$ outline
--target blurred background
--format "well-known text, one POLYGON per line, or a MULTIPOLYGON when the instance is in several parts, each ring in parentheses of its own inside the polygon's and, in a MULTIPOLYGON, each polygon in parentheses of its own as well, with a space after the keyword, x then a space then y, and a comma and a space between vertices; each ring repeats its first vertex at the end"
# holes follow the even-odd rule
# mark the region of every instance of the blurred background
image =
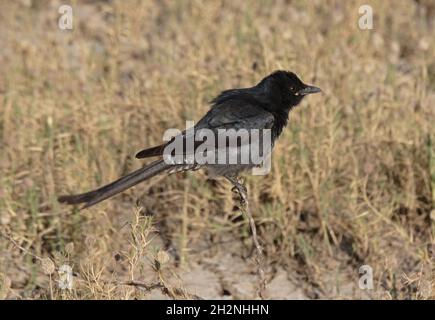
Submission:
POLYGON ((247 177, 251 207, 265 252, 268 297, 286 299, 434 299, 435 171, 435 44, 434 31, 435 2, 427 0, 362 1, 269 1, 40 1, 24 0, 0 2, 0 299, 134 299, 207 298, 241 299, 256 298, 257 277, 249 226, 237 206, 237 200, 226 181, 209 179, 204 171, 158 177, 83 212, 56 203, 58 194, 81 192, 110 181, 145 164, 133 157, 139 149, 160 143, 166 128, 184 128, 186 120, 198 120, 209 108, 208 102, 223 89, 251 86, 276 69, 294 70, 303 81, 322 87, 324 94, 311 96, 290 114, 290 124, 275 146, 270 175, 247 177), (59 7, 65 3, 72 7, 73 30, 59 29, 59 7), (359 24, 361 5, 369 5, 373 11, 373 29, 361 30, 359 24), (360 268, 369 265, 373 278, 372 289, 360 289, 360 268), (59 285, 65 279, 65 265, 73 270, 73 284, 69 290, 59 285))

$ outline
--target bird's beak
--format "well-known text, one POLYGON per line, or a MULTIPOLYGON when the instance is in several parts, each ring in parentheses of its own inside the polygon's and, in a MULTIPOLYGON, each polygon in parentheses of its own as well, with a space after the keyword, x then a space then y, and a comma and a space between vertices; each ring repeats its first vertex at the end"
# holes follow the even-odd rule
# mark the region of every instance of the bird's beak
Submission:
POLYGON ((306 86, 306 87, 302 89, 297 92, 297 95, 306 95, 320 92, 323 91, 319 88, 314 86, 306 86))

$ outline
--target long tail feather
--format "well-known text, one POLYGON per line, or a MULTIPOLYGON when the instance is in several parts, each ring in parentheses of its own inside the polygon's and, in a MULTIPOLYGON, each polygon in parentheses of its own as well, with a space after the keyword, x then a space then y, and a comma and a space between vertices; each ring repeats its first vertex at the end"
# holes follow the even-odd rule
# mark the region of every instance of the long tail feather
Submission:
POLYGON ((127 189, 143 181, 152 177, 169 168, 169 165, 162 160, 158 160, 119 179, 107 185, 101 187, 95 190, 80 194, 74 195, 67 195, 58 197, 58 201, 61 203, 72 204, 86 203, 81 209, 84 209, 94 205, 127 189))
POLYGON ((144 158, 157 156, 161 156, 163 153, 166 146, 166 144, 164 144, 158 146, 142 150, 137 153, 135 157, 139 159, 144 158))

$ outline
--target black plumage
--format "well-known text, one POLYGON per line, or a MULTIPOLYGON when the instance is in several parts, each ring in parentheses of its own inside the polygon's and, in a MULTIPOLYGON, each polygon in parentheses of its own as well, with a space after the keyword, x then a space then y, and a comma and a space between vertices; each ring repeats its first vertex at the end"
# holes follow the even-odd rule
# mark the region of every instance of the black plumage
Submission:
MULTIPOLYGON (((253 87, 228 90, 224 91, 211 101, 211 109, 198 122, 192 130, 184 131, 180 137, 185 140, 193 133, 206 129, 211 130, 215 133, 223 129, 245 130, 257 129, 262 130, 271 129, 272 146, 287 124, 290 110, 299 104, 306 95, 313 93, 320 92, 319 88, 304 84, 294 73, 286 71, 276 71, 266 77, 253 87)), ((70 204, 84 203, 84 208, 88 207, 104 200, 160 173, 178 171, 195 170, 201 167, 205 167, 213 174, 226 177, 234 183, 234 178, 247 169, 251 168, 255 164, 208 164, 188 163, 169 163, 163 160, 165 149, 174 140, 158 146, 142 150, 136 154, 137 158, 159 157, 160 159, 117 180, 107 185, 95 190, 81 194, 62 196, 58 198, 59 202, 70 204)), ((215 148, 213 152, 240 152, 240 144, 236 150, 231 150, 215 148)), ((195 142, 192 153, 202 143, 195 142)), ((186 156, 190 151, 183 149, 186 156)))

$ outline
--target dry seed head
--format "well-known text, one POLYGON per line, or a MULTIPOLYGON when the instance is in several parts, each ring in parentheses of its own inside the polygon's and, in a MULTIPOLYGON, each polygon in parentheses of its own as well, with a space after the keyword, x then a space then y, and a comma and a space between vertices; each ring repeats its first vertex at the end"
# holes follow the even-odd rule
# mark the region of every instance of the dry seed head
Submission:
POLYGON ((66 253, 71 254, 73 254, 74 250, 74 244, 75 243, 71 242, 67 244, 66 243, 65 249, 66 253))
POLYGON ((90 235, 85 238, 85 242, 86 246, 90 249, 94 247, 96 243, 96 238, 93 236, 90 235))
POLYGON ((47 257, 42 259, 41 264, 43 271, 46 275, 50 275, 54 273, 55 269, 55 266, 53 262, 50 258, 47 257))
POLYGON ((55 252, 52 252, 52 255, 54 259, 55 263, 60 264, 62 263, 65 258, 64 257, 61 252, 57 251, 53 251, 55 252))

